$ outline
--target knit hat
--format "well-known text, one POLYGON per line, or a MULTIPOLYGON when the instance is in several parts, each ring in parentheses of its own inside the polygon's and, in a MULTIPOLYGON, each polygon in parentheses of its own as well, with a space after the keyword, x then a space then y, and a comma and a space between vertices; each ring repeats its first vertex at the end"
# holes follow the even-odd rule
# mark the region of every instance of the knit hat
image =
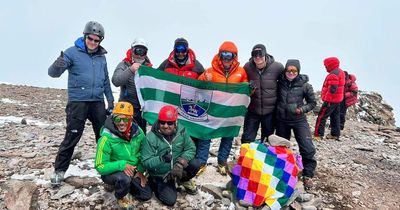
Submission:
POLYGON ((329 57, 325 59, 324 60, 324 65, 328 72, 329 72, 335 69, 339 68, 340 61, 339 60, 337 57, 329 57))
POLYGON ((300 61, 296 59, 288 59, 286 63, 285 68, 286 69, 290 66, 295 66, 300 74, 301 65, 300 67, 300 61))
POLYGON ((252 48, 252 52, 256 49, 261 49, 262 53, 265 55, 267 55, 267 53, 265 45, 261 44, 257 44, 252 48))
POLYGON ((174 46, 174 50, 175 48, 175 47, 180 45, 182 46, 186 46, 184 47, 188 48, 188 41, 186 39, 182 38, 177 38, 175 41, 174 46))

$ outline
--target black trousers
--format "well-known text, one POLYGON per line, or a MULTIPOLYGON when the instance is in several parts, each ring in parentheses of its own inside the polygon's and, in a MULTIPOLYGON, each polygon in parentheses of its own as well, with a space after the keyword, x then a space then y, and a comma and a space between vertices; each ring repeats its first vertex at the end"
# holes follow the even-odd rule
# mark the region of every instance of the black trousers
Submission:
MULTIPOLYGON (((164 204, 168 206, 173 206, 176 202, 177 197, 177 193, 176 184, 174 179, 169 179, 161 177, 155 176, 150 176, 149 179, 149 183, 151 188, 154 192, 155 196, 164 204)), ((198 159, 191 159, 193 160, 189 161, 188 165, 184 170, 183 176, 181 180, 178 181, 180 182, 184 182, 188 181, 194 177, 197 173, 200 167, 200 163, 198 159)))
POLYGON ((274 133, 274 114, 272 113, 264 115, 259 115, 251 112, 247 112, 245 116, 244 122, 243 133, 241 138, 241 142, 243 143, 247 143, 254 142, 257 135, 258 130, 261 123, 261 141, 264 142, 266 137, 267 138, 274 133))
POLYGON ((54 165, 56 171, 65 171, 68 169, 75 146, 77 145, 83 133, 85 125, 86 119, 89 119, 92 124, 93 130, 95 134, 96 142, 100 137, 100 130, 103 125, 106 118, 106 114, 105 105, 103 101, 96 102, 68 102, 65 110, 66 114, 66 120, 67 126, 65 135, 64 139, 61 144, 55 161, 55 167, 54 165))
POLYGON ((324 135, 326 122, 328 117, 330 117, 330 119, 331 135, 340 137, 340 103, 332 103, 324 102, 319 112, 316 123, 315 128, 314 135, 323 137, 324 135))
POLYGON ((299 150, 302 157, 302 162, 304 167, 303 172, 303 176, 313 177, 317 163, 315 156, 316 150, 313 144, 311 137, 311 133, 308 122, 307 122, 306 118, 302 119, 302 120, 294 122, 283 121, 277 120, 276 135, 280 136, 286 139, 290 140, 292 128, 297 142, 299 146, 299 150))
POLYGON ((140 184, 140 178, 137 177, 135 178, 130 177, 123 172, 118 172, 108 175, 101 176, 102 180, 107 184, 114 186, 115 192, 115 196, 118 200, 122 198, 129 193, 131 193, 135 198, 139 200, 144 201, 151 199, 152 195, 152 191, 148 183, 143 187, 140 184))
POLYGON ((345 102, 345 100, 343 100, 340 104, 340 130, 343 130, 344 128, 345 123, 346 119, 347 108, 345 102))

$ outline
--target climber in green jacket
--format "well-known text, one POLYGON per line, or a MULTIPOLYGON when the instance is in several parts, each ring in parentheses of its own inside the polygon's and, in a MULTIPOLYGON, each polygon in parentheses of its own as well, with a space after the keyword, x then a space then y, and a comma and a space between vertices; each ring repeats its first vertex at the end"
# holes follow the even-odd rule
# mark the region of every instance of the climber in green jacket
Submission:
POLYGON ((175 204, 177 196, 176 183, 180 184, 184 187, 186 192, 190 194, 197 194, 197 188, 195 184, 191 179, 196 175, 200 167, 200 162, 194 158, 196 152, 196 148, 193 142, 183 126, 177 122, 178 114, 176 108, 170 105, 168 105, 161 108, 158 115, 158 120, 153 124, 151 131, 146 135, 146 140, 142 141, 142 145, 141 160, 143 165, 149 173, 149 183, 157 198, 166 205, 171 206, 175 204))
POLYGON ((114 186, 115 194, 119 207, 123 209, 129 209, 133 208, 133 196, 137 199, 142 201, 149 200, 152 195, 151 189, 147 182, 147 178, 143 175, 144 171, 140 161, 140 152, 141 142, 146 138, 143 132, 133 119, 134 110, 132 105, 127 102, 118 102, 115 107, 112 113, 106 120, 101 132, 101 137, 98 142, 97 147, 95 163, 95 168, 101 175, 102 180, 107 184, 114 186))

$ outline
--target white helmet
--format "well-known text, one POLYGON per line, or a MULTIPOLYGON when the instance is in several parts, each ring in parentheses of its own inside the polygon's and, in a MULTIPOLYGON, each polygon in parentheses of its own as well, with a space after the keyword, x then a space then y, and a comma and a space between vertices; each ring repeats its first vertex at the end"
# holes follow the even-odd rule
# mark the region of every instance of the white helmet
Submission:
POLYGON ((131 47, 134 48, 136 46, 142 46, 146 48, 148 51, 148 46, 146 41, 142 38, 136 38, 132 44, 131 47))

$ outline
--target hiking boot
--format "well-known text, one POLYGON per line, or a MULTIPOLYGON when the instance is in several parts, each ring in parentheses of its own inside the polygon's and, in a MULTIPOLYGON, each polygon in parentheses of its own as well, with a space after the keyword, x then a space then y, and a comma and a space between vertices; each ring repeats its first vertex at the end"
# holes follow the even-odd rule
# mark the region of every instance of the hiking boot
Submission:
POLYGON ((336 136, 329 134, 326 136, 326 139, 330 139, 339 141, 339 136, 336 136))
POLYGON ((218 164, 217 166, 217 170, 221 175, 226 176, 227 174, 226 168, 225 165, 222 165, 218 164))
POLYGON ((205 165, 201 165, 199 170, 196 175, 197 176, 198 176, 204 172, 205 170, 206 172, 206 167, 208 166, 205 165))
POLYGON ((182 185, 185 189, 186 192, 191 195, 196 195, 197 193, 197 187, 194 181, 192 180, 188 180, 190 181, 183 182, 182 185))
POLYGON ((131 195, 128 193, 127 195, 120 199, 117 199, 117 202, 120 209, 125 210, 132 210, 134 207, 133 203, 133 199, 131 195))
POLYGON ((315 141, 321 141, 323 138, 320 136, 315 136, 314 134, 313 139, 315 141))
POLYGON ((307 191, 312 189, 313 187, 314 189, 314 184, 311 177, 303 176, 303 185, 305 190, 307 191))
POLYGON ((55 187, 60 186, 62 181, 64 180, 65 171, 54 171, 54 172, 51 177, 50 180, 52 186, 55 187))

